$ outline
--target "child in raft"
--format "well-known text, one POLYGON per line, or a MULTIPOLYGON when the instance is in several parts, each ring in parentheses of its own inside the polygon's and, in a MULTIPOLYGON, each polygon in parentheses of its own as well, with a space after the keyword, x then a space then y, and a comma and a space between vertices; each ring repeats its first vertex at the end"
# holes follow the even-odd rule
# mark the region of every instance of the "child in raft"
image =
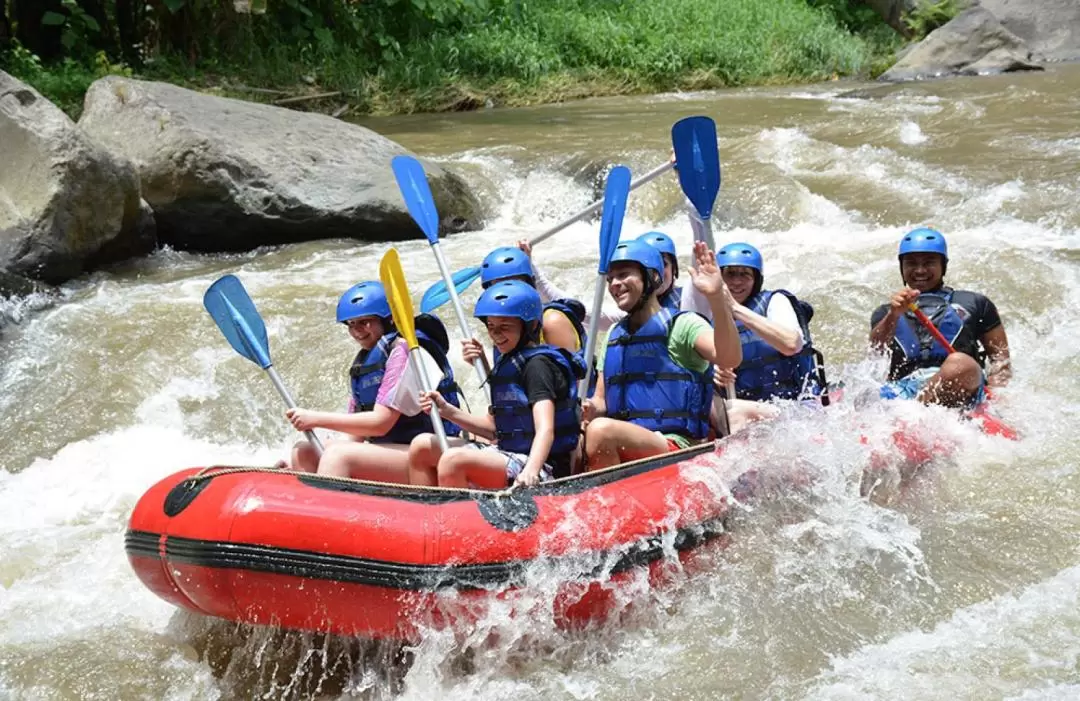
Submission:
MULTIPOLYGON (((343 294, 337 305, 337 321, 347 326, 350 336, 362 347, 350 366, 350 400, 348 413, 320 412, 299 408, 289 409, 285 415, 297 430, 306 431, 321 427, 347 434, 353 439, 329 442, 321 459, 307 440, 293 446, 292 469, 325 475, 392 482, 406 482, 408 475, 408 447, 414 437, 431 429, 430 417, 422 411, 417 398, 421 385, 408 363, 408 346, 395 328, 385 290, 380 282, 369 281, 356 284, 343 294)), ((437 364, 442 374, 439 390, 449 403, 458 404, 458 390, 448 358, 448 340, 445 328, 436 317, 424 314, 417 317, 417 338, 422 348, 437 364)), ((447 435, 459 434, 457 426, 445 423, 447 435)))
MULTIPOLYGON (((433 434, 420 435, 413 440, 409 452, 409 483, 416 485, 502 489, 511 484, 531 485, 570 473, 572 457, 578 450, 580 435, 580 409, 577 386, 585 371, 579 354, 539 342, 543 305, 538 291, 521 280, 504 280, 487 287, 475 305, 474 316, 482 320, 499 355, 489 378, 493 392, 490 411, 481 415, 469 414, 448 402, 439 391, 421 394, 424 407, 436 406, 441 417, 475 434, 494 441, 492 445, 470 443, 453 438, 445 454, 433 434)), ((466 359, 471 362, 481 351, 476 341, 465 341, 466 359)))

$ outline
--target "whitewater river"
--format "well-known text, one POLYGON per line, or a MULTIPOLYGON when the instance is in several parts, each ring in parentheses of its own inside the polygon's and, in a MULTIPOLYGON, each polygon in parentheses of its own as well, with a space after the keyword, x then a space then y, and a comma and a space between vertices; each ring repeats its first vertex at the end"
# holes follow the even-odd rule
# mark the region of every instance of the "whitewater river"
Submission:
MULTIPOLYGON (((1080 450, 1076 439, 1080 399, 1080 65, 1036 74, 953 80, 845 96, 851 84, 589 101, 530 109, 372 120, 365 124, 465 174, 490 209, 487 229, 445 242, 452 268, 475 264, 489 248, 541 230, 590 202, 594 191, 571 176, 592 158, 627 163, 637 175, 667 159, 672 122, 694 113, 717 120, 724 177, 715 226, 717 241, 748 240, 764 252, 768 287, 787 287, 815 304, 814 337, 854 398, 873 389, 885 368, 865 354, 869 313, 900 284, 895 252, 901 233, 924 223, 946 232, 952 254, 948 282, 988 293, 1002 313, 1013 351, 1015 382, 999 394, 999 412, 1024 434, 1020 443, 985 436, 946 412, 860 401, 862 429, 855 427, 856 402, 755 430, 754 441, 722 458, 768 468, 796 463, 819 477, 809 490, 761 504, 737 517, 731 546, 669 590, 635 595, 648 604, 588 635, 560 635, 539 615, 511 621, 496 615, 466 638, 431 632, 400 664, 387 646, 240 627, 180 613, 142 588, 123 555, 123 534, 133 504, 153 482, 184 466, 268 463, 284 455, 294 438, 270 382, 229 348, 201 306, 202 293, 220 274, 238 273, 267 321, 275 364, 303 406, 332 409, 345 404, 345 369, 356 349, 333 317, 337 296, 351 283, 375 276, 384 246, 331 240, 231 256, 200 256, 172 251, 64 286, 62 303, 33 311, 33 303, 3 309, 23 322, 2 329, 0 352, 0 699, 554 699, 1063 700, 1080 699, 1080 450), (887 443, 897 411, 929 439, 956 447, 886 508, 858 498, 858 478, 874 445, 887 443)), ((596 225, 579 223, 536 249, 537 261, 582 300, 593 296, 596 225)), ((624 232, 664 229, 685 249, 691 237, 675 178, 668 176, 631 195, 624 232)), ((425 242, 400 246, 415 296, 437 275, 425 242)), ((481 393, 458 355, 454 360, 476 405, 481 393)))

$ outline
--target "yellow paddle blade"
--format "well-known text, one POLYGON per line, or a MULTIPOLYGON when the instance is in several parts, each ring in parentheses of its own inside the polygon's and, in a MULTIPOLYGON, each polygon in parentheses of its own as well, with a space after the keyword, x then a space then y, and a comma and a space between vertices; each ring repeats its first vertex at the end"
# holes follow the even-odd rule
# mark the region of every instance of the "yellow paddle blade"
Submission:
POLYGON ((415 329, 414 313, 410 295, 401 265, 399 255, 395 248, 390 248, 380 262, 379 269, 380 279, 385 289, 395 325, 398 331, 406 341, 410 350, 417 348, 418 344, 415 329))

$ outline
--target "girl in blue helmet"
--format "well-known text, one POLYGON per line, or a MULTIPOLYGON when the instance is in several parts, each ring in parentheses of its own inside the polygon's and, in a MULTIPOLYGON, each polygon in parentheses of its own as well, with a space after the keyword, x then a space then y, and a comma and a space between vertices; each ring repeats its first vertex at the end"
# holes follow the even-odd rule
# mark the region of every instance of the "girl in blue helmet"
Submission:
POLYGON ((432 486, 502 488, 515 483, 527 485, 569 474, 580 440, 580 406, 577 394, 578 381, 585 373, 579 355, 538 341, 543 304, 536 290, 522 281, 503 280, 485 289, 475 305, 474 316, 484 321, 491 339, 500 354, 490 375, 492 401, 489 411, 480 415, 468 414, 450 403, 437 391, 421 395, 424 406, 436 405, 442 417, 475 434, 494 441, 494 445, 468 444, 461 439, 454 439, 444 454, 433 434, 420 435, 412 441, 409 458, 411 484, 432 486))
MULTIPOLYGON (((360 282, 344 293, 337 306, 337 321, 346 325, 350 335, 361 347, 350 368, 350 400, 348 413, 319 412, 298 408, 288 410, 286 416, 297 429, 303 431, 324 428, 348 434, 353 440, 330 442, 320 460, 307 440, 297 444, 293 452, 293 465, 295 469, 327 475, 393 482, 406 482, 408 478, 408 446, 414 437, 430 429, 430 419, 421 409, 417 398, 422 385, 409 366, 407 344, 396 331, 384 288, 380 282, 360 282)), ((437 365, 443 375, 438 387, 450 402, 458 403, 457 388, 447 355, 448 341, 445 329, 435 316, 421 315, 417 319, 416 332, 421 346, 437 365)), ((459 428, 446 423, 447 435, 458 435, 459 428)))
POLYGON ((724 282, 713 254, 702 241, 694 244, 696 267, 689 269, 694 287, 708 302, 715 321, 712 327, 704 317, 692 312, 675 312, 659 304, 658 293, 664 266, 658 250, 638 240, 618 244, 607 272, 608 292, 625 316, 610 332, 604 358, 603 373, 593 398, 585 401, 587 467, 591 470, 684 448, 709 439, 713 391, 712 364, 734 368, 741 360, 741 348, 724 282))
MULTIPOLYGON (((586 346, 586 332, 583 324, 585 317, 585 308, 579 301, 559 296, 549 299, 543 310, 541 328, 541 340, 545 343, 559 347, 571 352, 581 351, 586 346)), ((516 247, 499 247, 486 256, 481 266, 481 284, 485 289, 501 280, 518 280, 535 287, 535 280, 530 260, 527 253, 516 247)), ((474 339, 466 347, 466 360, 471 363, 476 357, 481 357, 483 352, 479 342, 474 339)))
POLYGON ((801 396, 816 395, 821 392, 819 363, 823 365, 820 354, 813 348, 808 324, 814 309, 785 290, 763 290, 763 259, 758 249, 747 243, 732 243, 721 247, 716 257, 732 299, 734 315, 742 343, 743 361, 737 369, 718 368, 717 381, 720 387, 733 382, 737 398, 761 402, 776 399, 794 399, 801 396))
POLYGON ((984 398, 984 385, 1004 385, 1011 377, 1008 338, 995 305, 983 294, 946 287, 944 280, 949 258, 946 239, 941 232, 928 228, 919 228, 905 234, 900 243, 898 254, 901 275, 905 286, 893 294, 888 303, 878 307, 871 316, 871 344, 875 349, 891 351, 889 380, 880 393, 887 398, 902 398, 959 407, 977 404, 984 398), (950 355, 908 309, 912 302, 921 309, 958 352, 950 355))

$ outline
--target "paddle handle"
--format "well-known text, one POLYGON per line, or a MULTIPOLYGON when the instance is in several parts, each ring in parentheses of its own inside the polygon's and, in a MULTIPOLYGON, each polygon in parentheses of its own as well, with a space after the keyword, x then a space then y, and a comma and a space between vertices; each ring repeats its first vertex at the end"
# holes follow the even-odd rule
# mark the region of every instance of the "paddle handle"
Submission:
MULTIPOLYGON (((296 404, 291 395, 288 391, 276 370, 272 365, 268 365, 265 369, 272 382, 289 409, 295 408, 296 404)), ((318 456, 322 456, 324 448, 321 442, 314 432, 309 430, 304 432, 308 440, 314 448, 318 456)))
POLYGON ((727 394, 728 401, 736 399, 736 388, 734 382, 730 382, 725 385, 725 390, 727 394))
POLYGON ((600 317, 605 289, 605 282, 606 274, 600 274, 597 279, 591 313, 585 352, 586 375, 579 388, 579 397, 583 398, 587 397, 587 392, 591 382, 593 370, 593 360, 595 356, 597 339, 599 332, 600 317))
MULTIPOLYGON (((601 210, 605 201, 601 199, 593 203, 584 209, 561 223, 557 224, 534 237, 529 242, 533 247, 573 224, 601 210)), ((629 188, 631 191, 655 179, 661 175, 671 170, 674 166, 674 162, 669 161, 631 181, 629 188)))
MULTIPOLYGON (((451 298, 459 325, 459 329, 464 339, 472 338, 467 319, 459 296, 454 285, 450 272, 438 242, 431 243, 431 247, 435 256, 437 264, 451 298)), ((472 363, 482 386, 487 383, 487 374, 481 361, 477 359, 472 363)))
MULTIPOLYGON (((418 356, 419 346, 410 349, 408 357, 413 370, 420 378, 421 385, 425 391, 431 391, 433 385, 427 373, 425 365, 418 356)), ((439 442, 441 450, 445 453, 448 448, 448 444, 444 426, 438 410, 433 401, 430 414, 433 429, 439 442)))

